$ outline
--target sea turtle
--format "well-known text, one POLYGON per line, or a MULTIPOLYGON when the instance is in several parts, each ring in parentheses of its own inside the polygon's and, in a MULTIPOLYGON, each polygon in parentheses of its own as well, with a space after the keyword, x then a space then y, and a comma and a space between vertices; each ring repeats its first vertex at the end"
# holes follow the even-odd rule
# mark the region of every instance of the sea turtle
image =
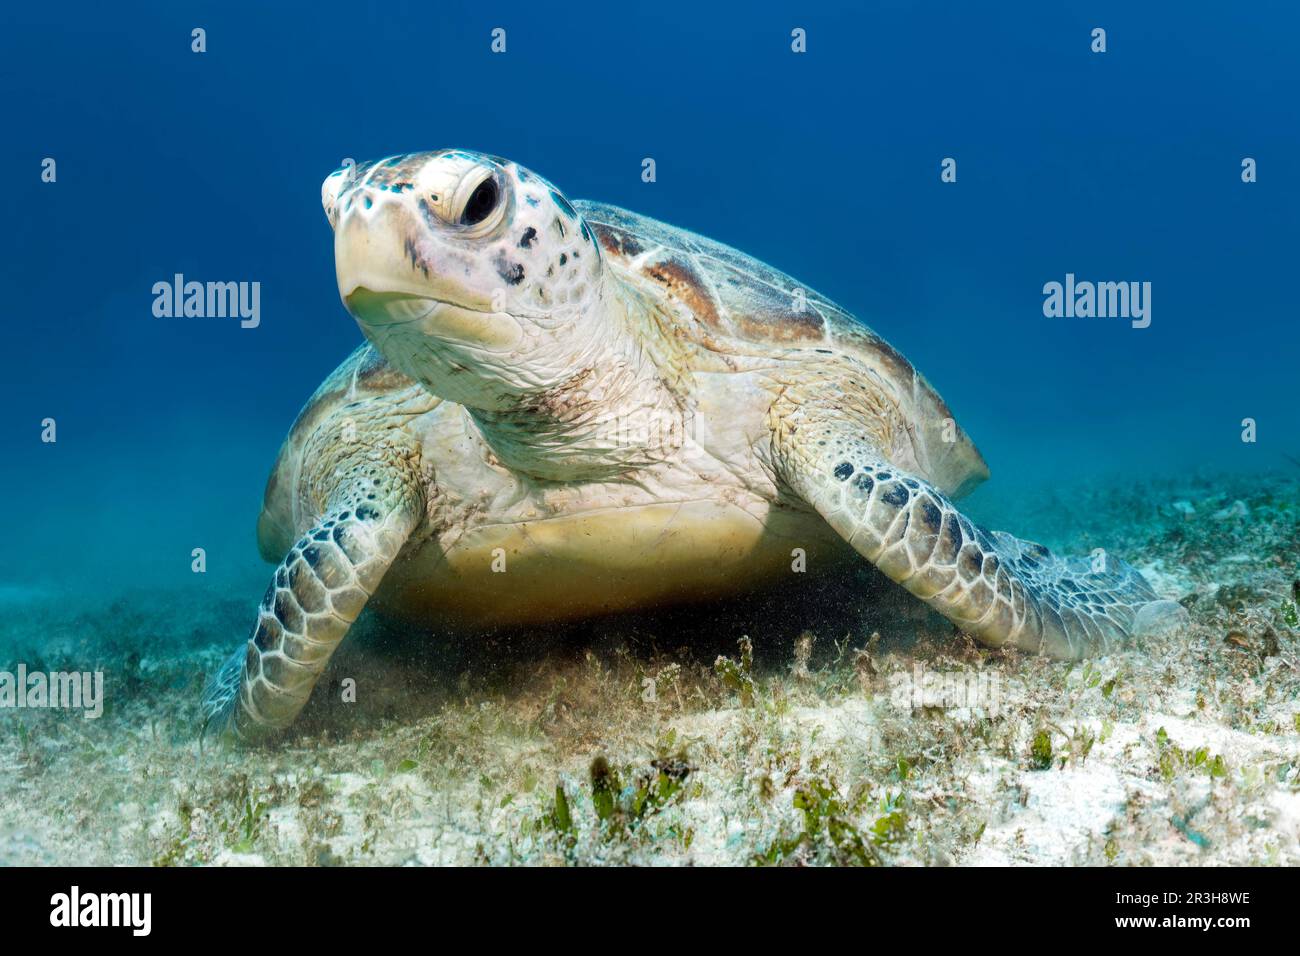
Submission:
POLYGON ((782 273, 728 246, 613 206, 568 200, 549 182, 512 161, 453 149, 398 156, 338 170, 324 180, 321 199, 334 232, 338 290, 367 340, 322 384, 293 425, 267 485, 257 533, 263 558, 279 562, 249 637, 209 681, 201 703, 206 720, 247 739, 289 726, 366 602, 408 615, 483 623, 549 621, 731 594, 791 573, 793 567, 865 559, 980 641, 1071 659, 1123 645, 1146 617, 1174 613, 1132 567, 1112 557, 1061 558, 1042 546, 976 525, 951 502, 990 474, 983 459, 935 390, 911 363, 862 322, 782 273))

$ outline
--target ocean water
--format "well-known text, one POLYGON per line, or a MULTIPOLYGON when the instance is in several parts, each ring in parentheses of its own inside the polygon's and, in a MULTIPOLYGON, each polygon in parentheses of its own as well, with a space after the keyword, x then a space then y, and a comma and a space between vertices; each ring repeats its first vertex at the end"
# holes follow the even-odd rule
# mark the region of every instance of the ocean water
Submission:
MULTIPOLYGON (((40 647, 37 617, 21 618, 28 603, 147 609, 154 594, 201 617, 233 600, 253 610, 269 571, 256 554, 255 525, 265 481, 290 422, 319 382, 362 340, 335 287, 332 235, 320 207, 320 181, 342 162, 458 145, 514 159, 548 178, 570 197, 610 202, 729 243, 783 270, 855 313, 912 360, 941 392, 989 462, 993 478, 968 501, 971 513, 995 528, 1055 509, 1052 527, 1007 527, 1024 538, 1067 536, 1096 498, 1073 498, 1075 488, 1172 487, 1186 476, 1289 479, 1300 469, 1296 265, 1300 227, 1300 71, 1293 44, 1300 17, 1294 4, 915 4, 554 4, 390 3, 9 4, 0 36, 0 95, 5 107, 6 228, 0 231, 7 344, 0 383, 0 494, 9 517, 0 554, 0 605, 21 616, 9 633, 40 647), (190 280, 260 282, 260 320, 154 317, 152 287, 180 273, 190 280), (1077 281, 1149 283, 1149 322, 1044 315, 1045 283, 1077 281), (206 549, 207 574, 190 571, 195 547, 206 549), (192 52, 192 29, 206 30, 206 53, 192 52), (806 53, 791 50, 794 29, 806 30, 806 53), (506 52, 492 52, 493 29, 505 29, 506 52), (56 421, 57 442, 41 441, 45 419, 56 421), (1092 52, 1096 27, 1106 30, 1106 52, 1092 52), (42 181, 45 159, 56 160, 56 181, 42 181), (655 182, 642 181, 644 159, 655 160, 655 182), (956 182, 943 181, 944 160, 955 160, 956 182), (1243 182, 1243 160, 1252 159, 1257 181, 1243 182)), ((1171 503, 1153 498, 1143 520, 1171 503)))
POLYGON ((11 213, 2 241, 11 345, 0 399, 6 500, 20 504, 0 560, 0 581, 84 592, 154 577, 187 584, 190 549, 202 541, 215 577, 248 565, 261 488, 289 422, 319 381, 361 339, 334 287, 331 234, 319 207, 319 181, 342 160, 461 145, 512 158, 545 175, 570 196, 608 201, 730 243, 782 269, 850 309, 906 354, 935 384, 988 459, 997 485, 1028 487, 1093 475, 1289 469, 1300 454, 1294 273, 1300 210, 1298 68, 1287 39, 1298 22, 1293 5, 1261 2, 1227 15, 1201 5, 951 6, 940 13, 909 3, 829 4, 811 12, 765 2, 715 10, 710 5, 523 5, 507 12, 472 3, 379 5, 262 4, 18 7, 7 11, 1 79, 8 120, 3 164, 11 213), (261 282, 261 325, 249 330, 228 319, 155 319, 151 287, 177 273, 200 280, 261 282), (1122 319, 1044 318, 1042 286, 1070 273, 1082 280, 1151 282, 1151 326, 1138 330, 1122 319), (207 53, 191 53, 191 28, 207 30, 207 53), (1258 160, 1258 182, 1241 182, 1242 158, 1258 160), (1091 53, 1093 27, 1107 29, 1107 52, 1091 53), (57 444, 40 442, 44 418, 57 420, 57 444), (506 53, 490 52, 493 28, 506 28, 506 53), (807 30, 807 53, 791 52, 793 28, 807 30), (57 183, 41 182, 43 158, 57 160, 57 183), (957 160, 957 182, 941 183, 941 161, 957 160), (1258 422, 1258 442, 1241 441, 1243 418, 1258 422), (655 158, 657 182, 641 181, 643 158, 655 158))

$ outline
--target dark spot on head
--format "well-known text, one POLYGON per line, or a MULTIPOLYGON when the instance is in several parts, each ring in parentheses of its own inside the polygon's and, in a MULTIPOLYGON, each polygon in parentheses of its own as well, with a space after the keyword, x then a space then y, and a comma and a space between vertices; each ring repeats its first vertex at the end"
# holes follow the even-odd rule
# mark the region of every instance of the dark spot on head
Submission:
POLYGON ((536 229, 530 226, 525 231, 522 235, 519 241, 518 246, 526 249, 531 247, 537 235, 536 229))
POLYGON ((577 213, 569 202, 563 197, 551 189, 550 194, 553 200, 556 204, 565 214, 569 219, 577 219, 577 213))
POLYGON ((404 243, 404 251, 413 269, 418 268, 427 278, 429 274, 428 266, 423 262, 415 245, 414 241, 411 237, 407 237, 404 243))
POLYGON ((567 255, 561 252, 559 259, 559 264, 562 266, 567 264, 567 255))
POLYGON ((861 472, 854 481, 854 487, 865 495, 869 495, 875 483, 867 472, 861 472))
POLYGON ((834 476, 840 481, 845 481, 854 473, 854 466, 850 463, 846 461, 837 465, 834 470, 834 476))
POLYGON ((359 520, 368 521, 377 519, 380 515, 378 509, 370 505, 363 504, 356 509, 356 515, 359 520))
POLYGON ((523 280, 525 272, 522 264, 508 262, 502 254, 498 253, 495 262, 496 270, 503 280, 512 285, 517 285, 523 280))

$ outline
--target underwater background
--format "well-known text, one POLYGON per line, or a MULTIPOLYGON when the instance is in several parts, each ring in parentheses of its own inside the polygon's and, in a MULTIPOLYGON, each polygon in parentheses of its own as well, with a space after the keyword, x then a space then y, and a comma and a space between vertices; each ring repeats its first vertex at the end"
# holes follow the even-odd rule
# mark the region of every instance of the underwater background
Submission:
POLYGON ((319 182, 342 161, 460 145, 511 158, 549 178, 569 196, 612 202, 739 247, 843 304, 901 350, 935 384, 989 461, 993 477, 969 508, 994 521, 1001 496, 1097 475, 1296 469, 1300 451, 1296 263, 1300 202, 1300 70, 1291 45, 1300 11, 1280 1, 1224 11, 1200 4, 862 4, 784 5, 387 3, 383 5, 172 3, 9 7, 0 58, 8 148, 0 155, 10 211, 2 242, 10 353, 0 385, 5 500, 17 507, 0 554, 0 586, 85 592, 158 581, 202 590, 250 567, 261 577, 252 537, 263 485, 279 445, 302 402, 362 337, 339 302, 319 182), (200 281, 260 281, 261 325, 249 330, 230 319, 154 318, 152 286, 178 273, 200 281), (1124 319, 1044 318, 1042 285, 1077 278, 1152 283, 1152 325, 1136 330, 1124 319), (189 573, 190 550, 207 548, 207 578, 189 573), (207 30, 207 53, 191 53, 190 30, 207 30), (39 441, 44 418, 57 420, 57 445, 39 441), (957 159, 957 183, 940 182, 943 158, 957 159), (1258 161, 1258 182, 1242 183, 1242 158, 1258 161), (493 28, 507 29, 507 52, 490 52, 493 28), (791 52, 792 28, 807 30, 807 53, 791 52), (42 158, 57 160, 57 183, 41 182, 42 158), (1106 53, 1090 52, 1095 26, 1107 29, 1106 53), (1246 417, 1257 420, 1258 442, 1240 440, 1246 417), (641 181, 643 158, 655 158, 657 182, 641 181))
MULTIPOLYGON (((1257 605, 1275 609, 1297 564, 1294 495, 1300 462, 1297 236, 1300 225, 1300 9, 1293 4, 967 3, 420 3, 386 4, 203 2, 8 4, 0 37, 7 223, 0 236, 7 332, 0 386, 0 494, 8 515, 0 551, 0 660, 50 644, 43 614, 85 612, 147 658, 175 643, 208 656, 164 695, 191 709, 199 673, 244 638, 271 568, 257 557, 255 526, 264 485, 281 442, 304 400, 363 337, 340 303, 319 183, 342 162, 459 145, 512 159, 546 177, 569 197, 610 202, 723 241, 777 267, 856 314, 909 358, 937 388, 988 460, 993 476, 964 506, 979 522, 1060 548, 1167 540, 1198 553, 1264 540, 1277 581, 1260 587, 1257 605), (1070 273, 1080 280, 1151 283, 1151 326, 1137 330, 1124 318, 1045 318, 1043 286, 1070 273), (153 286, 179 273, 188 280, 260 282, 260 325, 248 329, 232 318, 155 318, 153 286), (1248 515, 1209 517, 1256 490, 1248 515), (191 573, 191 550, 206 549, 207 573, 191 573), (792 29, 806 30, 807 53, 792 52, 792 29), (193 28, 206 30, 206 53, 191 52, 193 28), (44 419, 57 421, 57 443, 41 442, 44 419), (506 53, 491 52, 493 29, 506 30, 506 53), (944 159, 956 159, 957 182, 940 180, 944 159), (44 158, 57 160, 57 181, 42 182, 44 158), (1257 182, 1242 182, 1243 159, 1256 160, 1257 182), (1106 29, 1106 52, 1092 52, 1095 27, 1106 29), (643 159, 655 159, 656 181, 642 181, 643 159), (1242 441, 1243 419, 1254 419, 1257 441, 1242 441)), ((1215 563, 1189 591, 1223 584, 1215 563)), ((1119 552, 1143 567, 1153 555, 1119 552)))

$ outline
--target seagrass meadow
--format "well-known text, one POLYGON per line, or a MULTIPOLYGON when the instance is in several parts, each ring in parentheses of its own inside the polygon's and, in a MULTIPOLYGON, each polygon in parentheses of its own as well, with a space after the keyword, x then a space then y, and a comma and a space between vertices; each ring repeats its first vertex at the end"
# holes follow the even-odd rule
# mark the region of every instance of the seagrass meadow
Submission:
POLYGON ((1079 491, 1089 508, 1070 512, 1051 497, 989 504, 1011 518, 1051 523, 1050 544, 1076 550, 1107 539, 1190 611, 1189 626, 1101 660, 1072 663, 983 648, 870 569, 811 594, 773 594, 752 605, 599 621, 565 629, 480 635, 470 642, 365 620, 289 739, 273 749, 243 750, 198 741, 197 691, 247 609, 234 599, 201 607, 167 594, 78 608, 32 595, 8 595, 4 645, 51 671, 87 659, 111 676, 102 719, 85 721, 49 711, 7 712, 0 717, 0 761, 9 782, 0 798, 0 859, 7 863, 294 865, 380 864, 1087 865, 1204 864, 1295 865, 1300 841, 1300 629, 1296 607, 1300 485, 1294 478, 1236 479, 1208 475, 1079 491), (897 688, 921 667, 932 674, 984 674, 997 683, 998 699, 917 701, 897 688), (340 703, 343 679, 368 674, 355 704, 340 703))

